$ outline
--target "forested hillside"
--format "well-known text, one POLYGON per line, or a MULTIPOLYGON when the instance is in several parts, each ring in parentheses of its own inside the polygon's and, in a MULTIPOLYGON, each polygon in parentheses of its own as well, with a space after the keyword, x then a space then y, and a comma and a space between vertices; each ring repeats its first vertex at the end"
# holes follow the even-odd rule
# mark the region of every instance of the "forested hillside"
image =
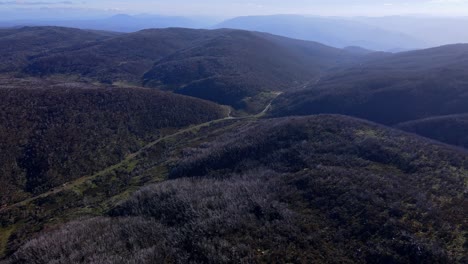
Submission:
MULTIPOLYGON (((316 262, 421 263, 462 263, 466 261, 464 239, 467 232, 463 216, 467 214, 463 194, 466 184, 468 162, 466 153, 431 143, 421 138, 360 120, 339 116, 317 116, 311 117, 276 119, 253 122, 224 123, 232 127, 229 132, 185 151, 181 159, 170 163, 171 170, 168 181, 143 188, 128 199, 109 209, 106 216, 70 223, 30 241, 18 250, 7 263, 47 263, 51 261, 72 262, 150 263, 162 260, 169 263, 232 263, 240 261, 260 263, 285 262, 312 263, 316 262)), ((211 134, 205 130, 200 135, 211 134)))
POLYGON ((9 204, 43 192, 66 182, 97 171, 120 161, 127 155, 137 150, 146 143, 155 140, 168 129, 175 129, 224 117, 228 110, 209 102, 149 89, 129 88, 103 88, 85 84, 53 84, 35 80, 28 81, 8 79, 8 87, 0 87, 0 145, 2 150, 0 154, 0 198, 1 206, 9 204))

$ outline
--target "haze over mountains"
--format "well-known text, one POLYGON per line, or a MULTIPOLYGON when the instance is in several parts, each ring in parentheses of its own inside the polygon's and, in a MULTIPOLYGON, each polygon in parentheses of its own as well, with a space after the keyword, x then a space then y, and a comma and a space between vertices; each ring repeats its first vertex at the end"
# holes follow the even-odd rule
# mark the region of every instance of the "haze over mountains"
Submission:
POLYGON ((418 39, 409 35, 400 32, 396 29, 390 29, 380 28, 371 24, 358 21, 351 19, 338 18, 308 17, 292 15, 279 15, 277 16, 241 17, 232 19, 224 22, 216 26, 222 28, 233 28, 260 31, 300 39, 317 41, 332 46, 342 48, 349 46, 358 46, 375 50, 386 50, 411 49, 426 46, 423 39, 418 39))
MULTIPOLYGON (((290 38, 263 32, 233 29, 158 28, 132 32, 133 18, 118 16, 110 25, 127 29, 132 33, 48 26, 33 26, 0 29, 0 220, 0 263, 358 263, 467 263, 467 236, 468 145, 466 136, 468 107, 468 44, 456 44, 397 53, 379 52, 356 46, 356 40, 384 50, 426 45, 413 36, 388 29, 376 29, 365 21, 344 23, 342 19, 293 17, 248 17, 226 22, 252 26, 251 20, 265 20, 265 30, 275 18, 290 27, 272 27, 290 34, 295 27, 290 23, 322 23, 323 32, 313 31, 317 41, 290 38), (321 39, 333 42, 336 47, 321 43, 321 39)), ((293 32, 306 38, 306 28, 299 27, 293 32)))
POLYGON ((142 15, 133 15, 120 14, 104 18, 84 19, 66 20, 68 19, 58 20, 49 20, 45 19, 37 20, 0 21, 0 26, 8 27, 17 26, 54 26, 71 27, 85 29, 103 30, 121 32, 135 32, 143 29, 154 28, 180 27, 189 28, 205 28, 211 26, 216 20, 208 18, 198 17, 189 18, 177 16, 165 16, 141 14, 142 15))
POLYGON ((350 18, 302 16, 292 15, 277 15, 275 16, 239 17, 225 21, 216 27, 222 27, 261 31, 294 38, 317 41, 334 47, 359 46, 370 49, 384 51, 398 51, 425 48, 456 43, 468 43, 468 34, 465 29, 468 25, 468 18, 449 18, 406 16, 372 17, 354 17, 350 18))
POLYGON ((50 20, 44 19, 38 20, 0 21, 0 26, 6 27, 19 26, 53 26, 72 27, 84 29, 102 30, 122 32, 131 32, 151 28, 182 27, 187 28, 232 28, 264 32, 304 40, 316 41, 333 47, 342 48, 349 46, 359 46, 367 49, 383 51, 397 51, 426 48, 455 43, 468 43, 468 34, 465 29, 468 25, 468 18, 461 17, 457 18, 442 17, 404 16, 372 17, 332 17, 289 15, 250 16, 232 18, 224 21, 220 18, 146 15, 130 15, 120 14, 111 17, 90 19, 72 20, 50 20))

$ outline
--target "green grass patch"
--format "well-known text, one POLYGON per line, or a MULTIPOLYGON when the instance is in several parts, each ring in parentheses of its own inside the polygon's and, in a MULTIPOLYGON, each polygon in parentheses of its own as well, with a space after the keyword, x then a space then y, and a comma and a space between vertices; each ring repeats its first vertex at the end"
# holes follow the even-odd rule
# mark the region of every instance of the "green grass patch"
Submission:
POLYGON ((15 226, 11 226, 4 228, 0 228, 0 258, 4 256, 6 252, 6 248, 8 243, 8 241, 11 235, 15 229, 15 226))

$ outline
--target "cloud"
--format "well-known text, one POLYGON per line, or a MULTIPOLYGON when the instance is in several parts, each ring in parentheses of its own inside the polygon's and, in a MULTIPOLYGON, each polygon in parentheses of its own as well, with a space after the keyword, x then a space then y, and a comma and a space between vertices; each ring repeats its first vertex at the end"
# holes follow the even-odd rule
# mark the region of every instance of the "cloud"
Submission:
POLYGON ((47 5, 71 5, 75 4, 71 1, 67 1, 51 2, 40 2, 18 1, 0 1, 0 5, 7 5, 14 6, 12 5, 22 6, 28 6, 47 5))

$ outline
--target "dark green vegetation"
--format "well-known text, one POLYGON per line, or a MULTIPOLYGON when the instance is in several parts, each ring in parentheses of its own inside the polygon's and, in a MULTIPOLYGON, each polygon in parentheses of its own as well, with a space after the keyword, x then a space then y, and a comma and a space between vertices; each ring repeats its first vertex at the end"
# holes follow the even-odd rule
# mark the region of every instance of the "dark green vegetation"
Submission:
POLYGON ((117 163, 127 155, 138 150, 146 143, 156 139, 168 129, 176 129, 195 124, 221 118, 226 114, 227 110, 212 103, 195 99, 148 89, 130 88, 101 88, 90 85, 73 83, 63 84, 54 84, 44 81, 3 79, 15 88, 0 88, 0 145, 2 150, 0 154, 0 206, 7 205, 34 195, 39 194, 59 185, 117 163), (25 86, 32 88, 19 88, 25 86))
POLYGON ((268 119, 263 117, 331 113, 352 115, 399 128, 450 144, 466 148, 468 48, 464 44, 397 54, 376 53, 356 47, 339 50, 316 43, 289 39, 261 33, 225 29, 212 31, 181 29, 147 30, 129 34, 119 34, 59 28, 24 28, 0 31, 0 52, 5 61, 1 66, 0 89, 0 256, 5 263, 347 263, 466 263, 468 158, 467 151, 353 117, 330 115, 268 119))
MULTIPOLYGON (((171 151, 165 152, 155 145, 140 157, 139 164, 143 165, 155 153, 166 153, 160 161, 170 156, 166 165, 170 172, 168 181, 143 188, 124 201, 111 205, 103 212, 105 216, 67 224, 25 244, 10 259, 11 263, 47 263, 51 261, 77 262, 150 263, 157 261, 169 263, 232 263, 240 261, 263 263, 281 262, 308 263, 320 262, 343 263, 363 262, 374 263, 464 263, 466 251, 464 217, 466 213, 466 198, 463 193, 466 186, 468 159, 465 153, 431 143, 421 138, 362 121, 340 116, 316 116, 311 117, 276 119, 255 122, 251 120, 227 121, 205 127, 198 132, 178 136, 178 142, 163 144, 171 151), (193 146, 181 151, 182 146, 193 146)), ((41 215, 39 208, 52 208, 60 205, 50 197, 32 202, 31 206, 37 210, 36 217, 41 215)), ((107 183, 95 178, 96 190, 107 183)), ((89 194, 91 206, 96 196, 89 194)), ((82 202, 69 198, 76 206, 82 202)), ((68 193, 63 191, 57 199, 68 193)))
POLYGON ((45 76, 64 75, 111 84, 129 83, 168 90, 233 106, 238 109, 247 109, 250 105, 243 99, 259 96, 263 93, 291 89, 317 79, 321 72, 339 63, 353 61, 360 56, 353 52, 329 47, 318 43, 296 40, 259 33, 228 29, 216 30, 197 30, 177 28, 161 29, 152 29, 126 34, 114 34, 53 27, 30 27, 10 31, 0 35, 0 57, 7 61, 2 71, 29 76, 45 76), (15 46, 11 43, 22 43, 15 46))
POLYGON ((345 68, 326 75, 321 78, 320 82, 310 86, 302 91, 286 93, 275 101, 273 112, 274 116, 305 115, 323 113, 334 113, 350 115, 389 125, 436 116, 468 113, 468 49, 468 45, 460 44, 440 47, 432 49, 379 56, 370 56, 360 64, 345 68))

